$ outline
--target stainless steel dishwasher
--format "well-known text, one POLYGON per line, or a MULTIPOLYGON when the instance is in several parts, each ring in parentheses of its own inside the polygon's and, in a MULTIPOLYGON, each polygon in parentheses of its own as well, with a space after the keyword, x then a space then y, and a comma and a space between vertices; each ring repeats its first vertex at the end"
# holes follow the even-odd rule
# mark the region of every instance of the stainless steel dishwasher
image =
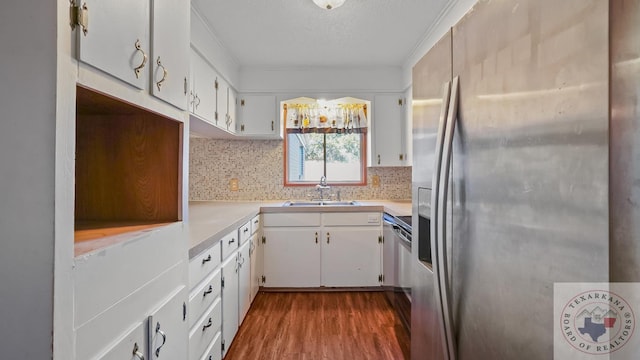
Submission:
POLYGON ((384 220, 384 235, 385 239, 384 258, 384 272, 387 297, 399 316, 406 328, 410 333, 411 307, 412 269, 411 258, 411 242, 412 238, 411 229, 411 216, 395 216, 385 213, 383 218, 384 220))

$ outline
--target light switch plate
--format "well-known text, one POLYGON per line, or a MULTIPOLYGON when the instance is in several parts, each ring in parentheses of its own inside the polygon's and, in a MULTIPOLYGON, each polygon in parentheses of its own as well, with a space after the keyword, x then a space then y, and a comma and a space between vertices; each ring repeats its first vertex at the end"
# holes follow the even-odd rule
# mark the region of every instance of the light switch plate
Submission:
POLYGON ((375 187, 379 187, 380 185, 380 179, 379 175, 373 175, 372 178, 372 186, 375 187))

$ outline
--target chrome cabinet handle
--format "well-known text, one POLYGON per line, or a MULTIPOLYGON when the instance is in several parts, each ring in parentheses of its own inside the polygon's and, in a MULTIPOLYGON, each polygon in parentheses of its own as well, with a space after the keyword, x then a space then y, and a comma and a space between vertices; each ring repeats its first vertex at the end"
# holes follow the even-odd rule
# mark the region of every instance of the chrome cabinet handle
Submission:
POLYGON ((134 346, 132 354, 140 360, 145 360, 144 356, 143 354, 139 352, 139 348, 137 343, 134 343, 134 346))
POLYGON ((204 297, 206 297, 206 295, 212 293, 213 289, 211 285, 209 285, 208 289, 204 291, 203 296, 204 297))
POLYGON ((235 242, 235 238, 233 238, 227 242, 229 243, 227 244, 231 244, 235 242))
POLYGON ((208 320, 208 323, 204 325, 202 331, 204 332, 205 330, 213 325, 212 320, 210 317, 208 320))
POLYGON ((156 333, 162 336, 162 344, 156 349, 155 353, 156 357, 159 357, 160 352, 161 348, 165 345, 166 341, 166 334, 161 330, 161 326, 159 322, 158 321, 156 328, 156 333))
POLYGON ((159 80, 156 84, 159 92, 161 89, 161 87, 166 79, 168 72, 161 62, 160 57, 158 57, 156 62, 159 68, 160 67, 161 67, 163 71, 163 75, 161 80, 159 80))
POLYGON ((206 257, 208 258, 203 259, 202 262, 203 266, 206 262, 208 262, 212 260, 212 258, 210 254, 206 257))
POLYGON ((246 228, 242 231, 245 233, 249 231, 249 230, 250 229, 246 228))
POLYGON ((195 99, 193 100, 197 99, 197 103, 195 103, 195 108, 197 109, 199 106, 201 102, 201 98, 200 100, 199 95, 196 94, 195 99))
POLYGON ((143 59, 142 63, 134 69, 134 73, 138 79, 142 70, 146 65, 147 59, 147 54, 142 49, 141 44, 139 39, 137 39, 135 43, 135 47, 136 51, 138 51, 142 53, 143 59))
POLYGON ((327 232, 327 244, 331 243, 330 242, 330 234, 331 233, 327 232))

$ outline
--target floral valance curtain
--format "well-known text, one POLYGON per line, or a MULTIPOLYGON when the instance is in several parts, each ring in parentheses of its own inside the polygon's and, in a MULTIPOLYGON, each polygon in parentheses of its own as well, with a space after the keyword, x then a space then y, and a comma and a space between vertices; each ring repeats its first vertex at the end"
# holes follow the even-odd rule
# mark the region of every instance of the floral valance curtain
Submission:
POLYGON ((370 106, 369 101, 352 98, 344 98, 328 101, 305 98, 299 98, 282 102, 283 119, 286 123, 286 133, 365 133, 368 126, 368 114, 370 106))

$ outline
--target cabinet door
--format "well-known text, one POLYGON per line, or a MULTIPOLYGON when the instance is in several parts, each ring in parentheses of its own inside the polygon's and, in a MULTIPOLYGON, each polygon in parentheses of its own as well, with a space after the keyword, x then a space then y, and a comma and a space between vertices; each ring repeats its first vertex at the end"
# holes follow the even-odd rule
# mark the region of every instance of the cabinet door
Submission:
POLYGON ((224 347, 223 356, 225 355, 233 340, 237 332, 239 324, 238 321, 238 306, 239 284, 237 252, 227 259, 222 265, 222 277, 223 281, 222 292, 222 335, 224 347))
POLYGON ((264 263, 265 287, 320 287, 320 228, 268 228, 263 229, 266 240, 264 247, 264 263))
POLYGON ((229 86, 227 86, 227 125, 226 129, 230 132, 235 133, 236 131, 236 101, 237 97, 235 91, 229 86))
POLYGON ((112 347, 108 349, 104 355, 97 357, 101 360, 139 359, 144 358, 146 342, 145 339, 146 333, 144 323, 140 322, 133 327, 112 347))
POLYGON ((321 278, 323 286, 380 286, 379 277, 381 273, 381 244, 379 243, 380 229, 368 227, 329 227, 324 229, 321 248, 322 270, 321 278))
POLYGON ((213 124, 216 124, 216 88, 217 75, 214 70, 204 58, 198 53, 193 48, 191 52, 192 66, 191 71, 193 75, 193 87, 192 106, 191 111, 195 114, 213 124))
POLYGON ((113 0, 87 0, 81 2, 88 7, 90 21, 86 33, 78 28, 79 45, 78 52, 79 60, 105 72, 140 89, 145 89, 148 81, 150 61, 149 22, 149 0, 140 0, 128 1, 125 7, 122 2, 113 0), (135 48, 137 43, 140 49, 135 48))
POLYGON ((157 97, 181 109, 187 109, 188 93, 189 59, 190 29, 190 0, 153 0, 153 31, 152 94, 157 97))
POLYGON ((374 99, 373 126, 374 142, 371 166, 401 166, 405 165, 405 160, 406 152, 404 148, 404 139, 406 126, 403 94, 395 94, 391 95, 376 95, 374 99))
POLYGON ((163 359, 186 359, 188 350, 188 329, 186 307, 188 292, 186 286, 181 286, 169 299, 160 305, 156 311, 152 312, 148 318, 148 338, 149 350, 148 355, 150 360, 163 359))
POLYGON ((251 302, 251 296, 250 292, 251 288, 251 268, 250 249, 251 245, 250 241, 246 241, 238 250, 239 266, 239 294, 238 299, 239 303, 238 318, 238 323, 241 324, 249 309, 251 302))
POLYGON ((251 269, 250 300, 252 303, 258 293, 260 284, 263 272, 263 256, 261 240, 260 231, 257 231, 252 237, 250 241, 251 243, 250 253, 251 263, 251 269))
POLYGON ((279 134, 276 99, 275 95, 240 95, 240 105, 238 109, 239 133, 246 136, 258 136, 271 137, 275 138, 277 134, 279 134))

